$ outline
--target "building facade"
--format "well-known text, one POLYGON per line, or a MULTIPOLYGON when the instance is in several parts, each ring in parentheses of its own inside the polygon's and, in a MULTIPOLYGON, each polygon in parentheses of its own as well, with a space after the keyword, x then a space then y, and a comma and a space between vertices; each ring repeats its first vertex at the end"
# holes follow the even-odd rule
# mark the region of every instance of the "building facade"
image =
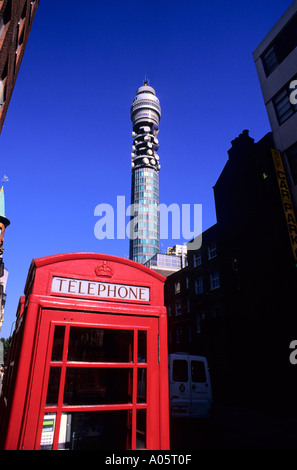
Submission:
POLYGON ((165 253, 157 253, 147 261, 143 264, 151 269, 166 277, 179 270, 183 268, 187 265, 187 245, 176 245, 173 247, 168 247, 165 253))
POLYGON ((3 256, 4 246, 3 248, 5 230, 9 226, 10 222, 5 215, 5 208, 4 189, 3 185, 0 189, 0 332, 4 319, 4 311, 6 300, 6 295, 5 291, 7 282, 8 272, 4 267, 3 256))
POLYGON ((39 2, 39 0, 2 0, 0 3, 0 132, 1 132, 9 104, 16 80, 30 32, 39 2))
POLYGON ((161 116, 161 109, 159 101, 153 88, 148 85, 148 81, 145 81, 143 86, 139 87, 131 107, 131 118, 133 126, 133 130, 132 134, 133 142, 131 157, 131 170, 132 174, 131 193, 131 202, 132 208, 129 258, 140 263, 144 263, 155 254, 159 252, 159 172, 160 168, 158 152, 159 144, 157 136, 159 132, 159 123, 161 116))
POLYGON ((293 255, 271 150, 274 145, 273 135, 269 133, 256 144, 246 129, 241 135, 232 141, 232 146, 228 152, 228 160, 214 187, 217 223, 201 234, 203 242, 200 250, 188 250, 188 266, 168 277, 165 284, 165 296, 168 313, 169 337, 169 352, 182 351, 206 356, 209 363, 216 402, 229 403, 257 407, 280 407, 297 415, 295 396, 297 384, 295 370, 289 360, 289 344, 295 339, 297 328, 296 299, 297 270, 293 255))
POLYGON ((295 0, 290 6, 257 47, 253 53, 255 63, 267 112, 271 127, 274 141, 275 148, 281 152, 283 161, 295 208, 297 208, 297 88, 297 0, 295 0))
MULTIPOLYGON (((0 3, 0 133, 1 133, 14 87, 33 22, 39 2, 39 0, 2 0, 0 3)), ((4 320, 4 309, 6 296, 5 291, 8 273, 4 266, 2 258, 3 252, 3 243, 5 228, 10 224, 9 220, 5 217, 4 190, 2 185, 0 192, 0 331, 4 320)))

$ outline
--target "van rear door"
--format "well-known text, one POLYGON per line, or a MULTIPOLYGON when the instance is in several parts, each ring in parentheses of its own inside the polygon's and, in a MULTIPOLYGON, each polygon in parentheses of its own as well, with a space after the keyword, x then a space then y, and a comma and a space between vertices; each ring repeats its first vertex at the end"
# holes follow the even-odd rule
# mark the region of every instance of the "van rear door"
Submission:
POLYGON ((191 394, 190 379, 190 373, 189 366, 188 355, 176 354, 170 354, 169 359, 170 357, 170 411, 172 416, 190 416, 190 398, 191 394))
POLYGON ((190 412, 192 417, 208 417, 211 405, 211 387, 209 375, 207 362, 204 357, 190 356, 189 357, 191 380, 190 392, 191 400, 190 399, 191 407, 190 412))

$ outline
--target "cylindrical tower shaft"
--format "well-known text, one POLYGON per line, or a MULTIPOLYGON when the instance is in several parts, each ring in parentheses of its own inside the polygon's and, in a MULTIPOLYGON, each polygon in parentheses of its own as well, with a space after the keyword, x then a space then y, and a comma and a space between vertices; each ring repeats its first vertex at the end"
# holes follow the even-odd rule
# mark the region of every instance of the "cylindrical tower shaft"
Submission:
POLYGON ((159 132, 159 123, 161 116, 161 108, 154 89, 145 81, 143 86, 138 89, 131 107, 131 118, 133 125, 133 130, 132 135, 133 141, 131 157, 131 166, 132 176, 131 195, 132 215, 130 239, 130 251, 129 255, 130 259, 141 263, 145 262, 155 254, 159 252, 159 174, 160 167, 159 158, 157 153, 159 146, 157 136, 159 132))

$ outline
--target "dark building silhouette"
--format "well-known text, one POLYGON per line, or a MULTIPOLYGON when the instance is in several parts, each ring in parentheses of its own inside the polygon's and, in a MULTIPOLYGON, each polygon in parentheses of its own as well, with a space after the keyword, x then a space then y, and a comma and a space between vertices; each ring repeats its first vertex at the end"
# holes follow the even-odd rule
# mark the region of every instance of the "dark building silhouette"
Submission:
POLYGON ((291 341, 295 339, 297 330, 296 297, 297 272, 271 150, 275 146, 271 132, 266 135, 256 144, 246 129, 241 135, 232 141, 232 146, 228 152, 229 158, 214 187, 217 223, 202 234, 202 247, 196 251, 188 250, 188 266, 168 277, 165 286, 165 297, 168 308, 169 340, 169 352, 182 351, 208 356, 214 392, 214 399, 219 402, 261 407, 273 407, 291 412, 296 409, 296 371, 289 360, 291 341))

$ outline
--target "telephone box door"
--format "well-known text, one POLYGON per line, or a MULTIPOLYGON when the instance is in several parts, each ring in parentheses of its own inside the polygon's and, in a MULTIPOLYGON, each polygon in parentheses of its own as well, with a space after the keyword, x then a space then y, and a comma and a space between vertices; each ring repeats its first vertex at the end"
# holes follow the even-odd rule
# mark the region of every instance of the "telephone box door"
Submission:
POLYGON ((111 315, 98 313, 94 323, 94 314, 70 312, 43 310, 36 359, 26 425, 23 435, 23 449, 34 449, 152 449, 159 447, 159 411, 158 318, 123 315, 111 315))

